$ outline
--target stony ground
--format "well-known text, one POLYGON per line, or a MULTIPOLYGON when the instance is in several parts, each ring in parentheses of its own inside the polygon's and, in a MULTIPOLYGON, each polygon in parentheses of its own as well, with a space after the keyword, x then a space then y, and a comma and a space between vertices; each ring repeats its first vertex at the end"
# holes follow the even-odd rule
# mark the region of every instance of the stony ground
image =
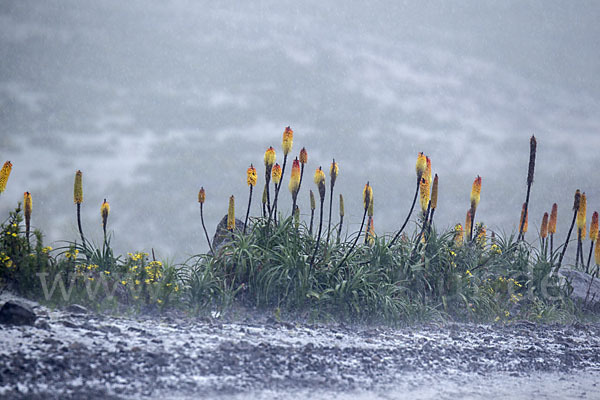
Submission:
POLYGON ((221 323, 216 320, 183 317, 119 318, 91 313, 78 309, 55 311, 33 305, 38 318, 34 326, 16 326, 0 325, 0 398, 38 398, 42 399, 201 398, 232 399, 255 398, 337 398, 344 399, 391 398, 454 399, 459 398, 488 399, 491 393, 500 398, 600 398, 600 346, 600 325, 540 326, 525 322, 504 326, 488 326, 464 324, 426 325, 400 329, 338 325, 313 325, 278 322, 266 317, 256 317, 237 323, 221 323))

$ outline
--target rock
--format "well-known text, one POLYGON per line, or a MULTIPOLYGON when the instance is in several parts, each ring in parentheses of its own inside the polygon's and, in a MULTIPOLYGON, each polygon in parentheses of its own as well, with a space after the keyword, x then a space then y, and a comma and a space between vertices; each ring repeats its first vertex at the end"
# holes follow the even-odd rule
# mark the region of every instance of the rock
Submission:
MULTIPOLYGON (((227 214, 221 220, 217 226, 216 231, 213 237, 212 242, 213 249, 217 252, 221 248, 232 240, 231 234, 227 229, 227 214)), ((244 226, 244 222, 238 219, 235 219, 235 232, 239 233, 243 232, 244 226)))
POLYGON ((573 289, 571 294, 571 298, 578 301, 585 302, 587 297, 587 305, 596 306, 600 304, 600 279, 592 277, 593 276, 582 271, 576 270, 569 268, 563 268, 559 271, 559 275, 566 279, 573 289), (588 293, 588 288, 589 290, 589 296, 588 293))
POLYGON ((90 312, 86 308, 80 305, 76 304, 70 304, 65 310, 73 314, 82 315, 87 314, 90 312))
POLYGON ((0 310, 0 324, 23 325, 34 325, 36 318, 35 314, 30 306, 13 301, 7 301, 0 310))

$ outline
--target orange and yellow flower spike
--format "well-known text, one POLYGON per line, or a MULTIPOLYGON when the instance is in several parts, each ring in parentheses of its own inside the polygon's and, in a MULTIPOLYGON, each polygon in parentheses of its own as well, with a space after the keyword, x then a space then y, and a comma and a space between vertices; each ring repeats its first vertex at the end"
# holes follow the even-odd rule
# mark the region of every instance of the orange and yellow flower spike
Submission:
POLYGON ((437 208, 438 194, 438 176, 439 175, 435 174, 433 182, 433 184, 431 192, 431 209, 434 210, 437 208))
POLYGON ((205 189, 202 187, 201 187, 198 194, 198 202, 202 204, 205 202, 206 195, 205 193, 205 189))
POLYGON ((82 180, 82 173, 79 169, 76 173, 75 177, 74 186, 74 203, 77 204, 81 204, 83 201, 82 180))
POLYGON ((369 225, 367 235, 368 244, 371 245, 373 245, 375 241, 374 221, 374 219, 373 218, 369 218, 369 225))
POLYGON ((595 261, 596 265, 600 265, 600 241, 597 240, 595 244, 595 251, 594 249, 595 261))
POLYGON ((282 146, 284 154, 285 155, 290 154, 288 153, 292 150, 293 140, 293 131, 289 126, 285 128, 283 135, 282 146))
POLYGON ((252 163, 251 165, 247 170, 247 182, 248 186, 255 186, 257 182, 257 173, 255 167, 254 168, 252 163))
POLYGON ((555 202, 552 207, 552 208, 548 225, 548 233, 550 234, 554 234, 556 233, 557 219, 557 205, 555 202))
POLYGON ((373 194, 372 189, 367 181, 363 190, 363 202, 364 210, 367 211, 373 199, 373 194))
POLYGON ((32 210, 32 198, 30 192, 25 192, 24 195, 24 215, 26 220, 31 218, 32 210))
POLYGON ((416 169, 416 173, 418 181, 419 182, 420 182, 426 170, 427 166, 427 161, 426 156, 422 153, 424 152, 419 152, 418 156, 415 169, 416 169))
POLYGON ((592 216, 592 221, 591 221, 589 237, 591 241, 596 241, 598 237, 599 225, 599 215, 597 211, 595 211, 592 216))
POLYGON ((107 221, 110 211, 110 207, 108 202, 107 202, 105 198, 101 206, 101 214, 103 230, 106 231, 107 221))
POLYGON ((369 186, 370 192, 370 197, 368 209, 368 217, 372 218, 374 214, 374 197, 373 190, 371 186, 369 186))
POLYGON ((525 212, 526 204, 527 203, 523 203, 522 210, 519 222, 519 227, 520 229, 521 225, 523 226, 522 233, 526 233, 528 229, 528 213, 525 212), (523 219, 525 219, 524 223, 523 224, 523 219))
POLYGON ((586 224, 586 209, 587 205, 586 196, 585 192, 581 194, 580 199, 576 222, 577 226, 579 230, 583 230, 586 224))
POLYGON ((299 156, 299 160, 301 164, 306 164, 308 159, 308 157, 306 149, 303 147, 300 152, 299 156))
POLYGON ((227 230, 232 231, 235 229, 235 202, 233 194, 229 199, 229 204, 227 218, 227 230))
POLYGON ((430 185, 432 181, 432 173, 431 160, 427 155, 426 160, 426 169, 424 175, 424 176, 427 180, 427 181, 430 185))
POLYGON ((280 165, 277 163, 273 166, 272 171, 272 179, 275 184, 278 185, 280 182, 282 174, 282 170, 280 165))
POLYGON ((334 158, 330 167, 330 181, 331 186, 334 186, 339 172, 339 168, 337 162, 336 164, 335 160, 334 158))
POLYGON ((420 202, 423 214, 424 212, 426 214, 430 199, 430 184, 428 180, 424 177, 421 179, 420 186, 420 202))
POLYGON ((290 181, 288 186, 291 193, 294 194, 297 192, 300 184, 300 163, 297 157, 293 162, 290 181))
POLYGON ((276 153, 273 147, 271 145, 266 151, 264 157, 264 163, 267 168, 271 168, 274 164, 276 159, 276 153))
POLYGON ((6 161, 0 171, 0 194, 1 194, 5 191, 8 179, 10 175, 12 168, 12 164, 10 161, 6 161))
POLYGON ((540 236, 543 240, 544 239, 547 237, 548 233, 548 224, 549 216, 547 212, 545 212, 543 216, 543 217, 540 230, 540 236))
POLYGON ((321 202, 323 202, 325 197, 325 175, 320 166, 315 172, 314 177, 314 181, 317 186, 318 185, 321 202))
POLYGON ((470 195, 471 206, 472 212, 475 213, 477 208, 480 201, 481 188, 482 180, 480 176, 478 175, 475 179, 472 186, 471 197, 470 195))

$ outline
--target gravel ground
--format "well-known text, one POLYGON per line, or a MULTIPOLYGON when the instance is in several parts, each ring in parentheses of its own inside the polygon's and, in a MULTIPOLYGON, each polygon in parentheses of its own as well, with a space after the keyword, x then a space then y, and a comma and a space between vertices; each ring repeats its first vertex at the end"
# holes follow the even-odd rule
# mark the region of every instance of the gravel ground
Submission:
MULTIPOLYGON (((104 399, 170 398, 259 399, 332 399, 404 398, 421 399, 489 399, 490 394, 500 398, 579 398, 600 399, 600 336, 600 325, 545 326, 522 322, 507 326, 463 324, 423 325, 400 329, 278 322, 266 317, 254 317, 241 322, 222 323, 216 320, 175 317, 137 317, 125 318, 48 309, 33 304, 38 317, 35 326, 0 326, 0 398, 64 399, 69 398, 104 399)), ((0 305, 7 299, 3 294, 0 305)))

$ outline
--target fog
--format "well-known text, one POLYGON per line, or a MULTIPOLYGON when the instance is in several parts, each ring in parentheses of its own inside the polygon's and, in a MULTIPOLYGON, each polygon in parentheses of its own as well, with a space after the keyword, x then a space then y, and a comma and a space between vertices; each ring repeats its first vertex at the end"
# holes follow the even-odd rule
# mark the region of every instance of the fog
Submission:
MULTIPOLYGON (((247 200, 246 169, 252 162, 259 169, 252 214, 259 215, 264 172, 263 153, 271 145, 276 148, 278 163, 282 161, 281 141, 283 129, 290 124, 295 133, 292 156, 305 146, 310 156, 298 203, 304 220, 309 216, 308 189, 313 188, 312 173, 321 164, 326 170, 334 157, 340 167, 335 193, 344 193, 349 233, 359 229, 363 186, 369 180, 375 193, 375 229, 379 235, 399 228, 411 203, 415 179, 414 166, 419 150, 429 155, 440 180, 439 205, 435 215, 438 227, 445 228, 464 221, 472 180, 481 174, 483 186, 477 219, 499 232, 515 231, 526 190, 529 138, 534 133, 539 143, 535 180, 532 190, 528 239, 534 241, 543 214, 556 201, 559 206, 559 237, 566 233, 574 190, 580 189, 588 194, 588 213, 600 208, 597 152, 600 147, 600 7, 596 2, 522 1, 419 2, 387 1, 367 3, 270 1, 221 3, 196 1, 4 1, 0 2, 0 159, 14 162, 7 189, 0 197, 0 215, 6 216, 28 190, 33 196, 33 225, 45 232, 49 241, 78 239, 72 184, 76 169, 84 171, 83 229, 98 244, 101 239, 100 205, 105 197, 112 204, 109 225, 117 252, 155 249, 160 256, 182 261, 186 256, 207 250, 200 223, 197 194, 201 185, 206 189, 205 217, 210 233, 227 210, 228 197, 235 194, 238 218, 244 214, 247 200)), ((292 199, 287 189, 288 167, 278 207, 287 213, 292 199)))

